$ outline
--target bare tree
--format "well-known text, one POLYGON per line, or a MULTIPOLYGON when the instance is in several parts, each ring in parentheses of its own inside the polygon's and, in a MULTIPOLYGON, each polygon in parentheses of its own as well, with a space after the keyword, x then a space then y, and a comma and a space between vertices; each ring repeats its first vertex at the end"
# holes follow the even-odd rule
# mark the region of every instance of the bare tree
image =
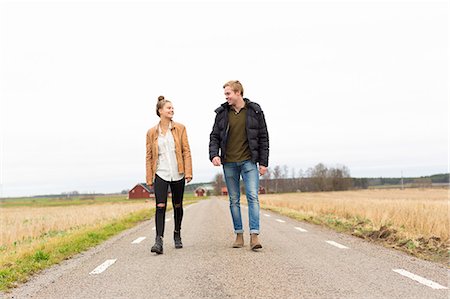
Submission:
POLYGON ((296 191, 298 188, 298 179, 296 177, 296 172, 294 167, 292 167, 291 170, 291 175, 289 181, 288 191, 296 191))
POLYGON ((343 190, 347 190, 351 188, 353 183, 352 182, 348 168, 345 166, 339 166, 335 168, 330 168, 328 172, 328 176, 330 180, 331 184, 331 190, 339 191, 343 190))
POLYGON ((283 170, 282 177, 284 178, 288 178, 289 172, 288 166, 287 165, 283 165, 283 170))
POLYGON ((222 173, 217 173, 214 178, 214 194, 217 195, 221 195, 222 186, 223 188, 225 185, 224 178, 222 173))
POLYGON ((313 191, 327 191, 327 173, 328 169, 327 168, 323 163, 318 163, 311 171, 311 181, 313 189, 313 191))
POLYGON ((266 194, 267 193, 269 193, 271 177, 272 177, 272 170, 271 168, 267 168, 267 172, 262 176, 262 185, 264 186, 266 194))
POLYGON ((275 193, 278 193, 278 187, 280 179, 282 175, 281 171, 281 167, 277 165, 274 169, 273 171, 273 175, 275 182, 275 193))
POLYGON ((292 167, 291 170, 291 178, 295 179, 296 177, 296 172, 294 167, 292 167))
POLYGON ((305 191, 304 180, 305 173, 304 172, 301 168, 298 172, 297 189, 299 191, 305 191))

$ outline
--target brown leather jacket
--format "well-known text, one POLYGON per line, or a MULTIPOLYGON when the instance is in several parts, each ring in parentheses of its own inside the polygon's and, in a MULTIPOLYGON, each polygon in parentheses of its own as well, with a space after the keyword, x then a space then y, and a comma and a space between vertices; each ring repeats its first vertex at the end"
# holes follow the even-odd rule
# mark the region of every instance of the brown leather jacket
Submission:
MULTIPOLYGON (((172 127, 171 131, 175 142, 175 150, 177 159, 178 171, 180 173, 184 173, 185 178, 192 178, 192 162, 190 149, 185 126, 179 123, 172 121, 172 127)), ((154 181, 157 167, 158 157, 158 146, 159 124, 148 130, 146 141, 146 181, 148 185, 152 185, 154 181)))

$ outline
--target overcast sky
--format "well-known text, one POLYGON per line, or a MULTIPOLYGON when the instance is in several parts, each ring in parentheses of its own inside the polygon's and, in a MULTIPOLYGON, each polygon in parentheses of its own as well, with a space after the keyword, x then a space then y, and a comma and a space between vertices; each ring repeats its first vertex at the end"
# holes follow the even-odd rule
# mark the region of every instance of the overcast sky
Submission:
POLYGON ((381 177, 418 176, 449 172, 449 145, 449 1, 213 1, 0 1, 0 126, 1 196, 22 196, 68 192, 118 192, 145 181, 145 139, 147 130, 159 121, 155 111, 157 96, 163 95, 172 101, 175 109, 175 120, 186 125, 193 158, 194 183, 210 181, 222 168, 213 167, 208 158, 209 135, 215 116, 214 109, 225 101, 222 85, 235 78, 243 83, 246 97, 260 104, 265 112, 270 138, 269 167, 288 165, 289 173, 303 171, 321 162, 329 166, 346 165, 353 177, 381 177))

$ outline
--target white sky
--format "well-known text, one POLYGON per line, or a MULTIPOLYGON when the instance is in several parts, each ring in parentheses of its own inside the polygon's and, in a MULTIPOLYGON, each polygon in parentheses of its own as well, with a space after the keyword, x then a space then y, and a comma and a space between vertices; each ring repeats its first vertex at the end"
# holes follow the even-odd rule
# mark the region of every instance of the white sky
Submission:
POLYGON ((0 68, 1 196, 20 196, 66 192, 76 190, 80 192, 117 192, 145 181, 145 137, 147 130, 159 120, 155 113, 156 99, 160 94, 173 101, 176 120, 186 125, 193 155, 194 182, 210 181, 221 169, 213 167, 208 158, 209 135, 214 119, 214 109, 225 101, 222 86, 227 80, 238 79, 243 83, 246 97, 260 104, 265 112, 270 138, 270 166, 287 165, 290 172, 311 167, 321 162, 329 166, 346 165, 354 177, 386 177, 417 176, 448 172, 449 130, 449 1, 363 1, 353 1, 113 1, 0 1, 0 68))

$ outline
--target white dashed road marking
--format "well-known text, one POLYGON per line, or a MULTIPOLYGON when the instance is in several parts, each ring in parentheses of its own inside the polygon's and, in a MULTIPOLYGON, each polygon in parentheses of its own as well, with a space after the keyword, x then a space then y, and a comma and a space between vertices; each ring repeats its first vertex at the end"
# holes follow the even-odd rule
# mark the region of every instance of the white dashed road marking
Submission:
POLYGON ((286 221, 280 219, 276 219, 276 221, 281 223, 285 223, 286 221))
POLYGON ((102 273, 104 271, 109 267, 116 262, 117 259, 109 259, 107 260, 92 271, 88 274, 93 274, 93 275, 102 273))
POLYGON ((134 244, 138 244, 144 240, 145 239, 147 238, 145 237, 140 237, 138 238, 131 243, 134 244))
POLYGON ((327 243, 333 246, 337 247, 341 249, 347 249, 349 248, 345 246, 336 242, 332 241, 326 241, 327 243))
POLYGON ((434 289, 447 289, 447 287, 445 287, 439 284, 429 280, 422 277, 409 272, 403 269, 393 269, 393 271, 402 275, 418 282, 434 289))
POLYGON ((152 229, 152 230, 156 230, 156 229, 155 225, 152 229))
POLYGON ((264 214, 264 216, 268 217, 272 217, 268 214, 264 214))
POLYGON ((304 229, 299 227, 295 227, 295 229, 299 230, 301 232, 306 232, 308 231, 304 229))
POLYGON ((165 222, 169 222, 170 220, 170 218, 166 218, 165 221, 165 222))

